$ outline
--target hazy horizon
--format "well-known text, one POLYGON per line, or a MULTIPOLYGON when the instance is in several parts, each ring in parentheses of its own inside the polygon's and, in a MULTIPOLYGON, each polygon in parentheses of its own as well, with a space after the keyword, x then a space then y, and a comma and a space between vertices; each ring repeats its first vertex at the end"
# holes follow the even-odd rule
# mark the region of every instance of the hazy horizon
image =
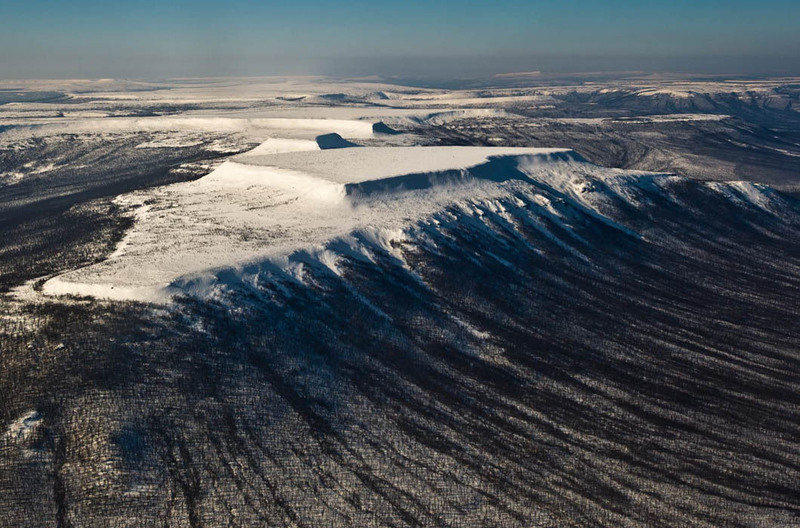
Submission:
POLYGON ((107 4, 96 0, 20 2, 13 0, 0 7, 0 45, 4 51, 0 72, 3 79, 60 78, 294 75, 370 75, 420 77, 472 77, 531 70, 559 73, 581 71, 625 71, 629 70, 754 75, 800 75, 799 3, 780 0, 768 2, 714 1, 641 2, 570 0, 555 5, 517 0, 500 0, 489 5, 447 1, 392 4, 346 0, 335 3, 314 0, 286 5, 282 3, 235 1, 224 3, 179 1, 166 4, 150 1, 107 4))

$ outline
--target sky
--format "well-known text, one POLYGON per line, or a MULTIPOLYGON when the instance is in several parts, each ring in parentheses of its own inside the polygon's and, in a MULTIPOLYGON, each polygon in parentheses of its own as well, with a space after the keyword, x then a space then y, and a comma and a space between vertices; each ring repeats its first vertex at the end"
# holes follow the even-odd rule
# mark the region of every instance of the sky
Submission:
POLYGON ((0 79, 49 78, 151 78, 240 75, 317 74, 350 76, 473 77, 520 71, 582 72, 635 70, 733 74, 800 75, 800 0, 673 0, 669 1, 633 0, 497 0, 480 2, 441 0, 371 0, 244 1, 2 0, 0 7, 0 79))

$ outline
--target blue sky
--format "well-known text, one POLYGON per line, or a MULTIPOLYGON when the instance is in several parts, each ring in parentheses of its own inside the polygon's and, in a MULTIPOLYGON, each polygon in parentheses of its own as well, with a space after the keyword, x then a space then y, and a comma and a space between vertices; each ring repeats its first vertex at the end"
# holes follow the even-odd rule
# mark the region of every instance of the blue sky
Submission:
POLYGON ((492 2, 396 0, 282 1, 170 1, 4 0, 0 4, 0 77, 160 77, 164 76, 291 73, 392 74, 394 69, 411 76, 417 63, 420 76, 437 72, 468 75, 530 69, 622 70, 635 69, 695 70, 708 68, 710 73, 800 73, 800 1, 676 0, 669 1, 575 0, 550 1, 496 0, 492 2))

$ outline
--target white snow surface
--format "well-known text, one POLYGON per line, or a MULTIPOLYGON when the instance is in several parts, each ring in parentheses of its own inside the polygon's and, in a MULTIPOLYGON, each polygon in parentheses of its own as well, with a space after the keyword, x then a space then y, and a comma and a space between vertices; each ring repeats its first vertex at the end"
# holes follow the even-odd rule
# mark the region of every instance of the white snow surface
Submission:
POLYGON ((335 258, 324 252, 326 244, 335 239, 345 239, 354 232, 366 233, 391 251, 390 241, 402 238, 404 229, 447 206, 477 200, 490 200, 508 195, 504 182, 470 176, 468 169, 490 163, 490 159, 509 157, 532 164, 563 163, 548 160, 551 155, 569 152, 558 149, 475 147, 356 147, 322 151, 311 141, 269 140, 251 152, 233 158, 197 181, 181 183, 121 196, 117 203, 135 209, 135 224, 108 260, 52 278, 43 285, 45 294, 76 294, 103 298, 166 302, 176 293, 185 293, 178 284, 204 284, 199 278, 215 270, 271 260, 286 268, 294 265, 288 258, 297 251, 313 252, 335 272, 335 258), (414 181, 407 190, 404 178, 408 175, 414 181))
POLYGON ((68 119, 28 119, 22 125, 9 120, 15 127, 0 133, 0 137, 9 140, 65 134, 101 134, 151 131, 211 132, 228 133, 261 131, 274 134, 275 137, 309 139, 325 133, 336 133, 349 138, 367 138, 373 135, 372 122, 358 119, 320 119, 285 117, 253 118, 201 117, 159 117, 138 118, 114 117, 68 119))
MULTIPOLYGON (((108 260, 51 278, 42 287, 46 295, 74 294, 121 300, 167 303, 176 295, 217 298, 227 289, 226 277, 257 280, 262 269, 272 269, 303 282, 304 266, 320 265, 339 275, 339 256, 372 259, 371 248, 381 248, 402 262, 403 256, 394 243, 406 240, 414 227, 451 207, 479 217, 484 210, 506 215, 506 207, 524 194, 542 208, 542 214, 569 232, 569 220, 563 217, 551 199, 566 200, 600 220, 634 236, 640 236, 603 215, 604 203, 620 199, 638 207, 640 187, 664 189, 678 176, 610 169, 592 165, 569 149, 481 147, 355 147, 321 150, 314 140, 271 139, 250 152, 233 157, 201 179, 118 196, 118 204, 134 211, 136 221, 108 260), (537 185, 543 185, 550 198, 539 194, 537 185)), ((770 200, 764 189, 753 184, 709 185, 729 198, 770 209, 770 200)))
POLYGON ((272 169, 284 173, 300 173, 322 180, 345 184, 376 180, 411 174, 432 173, 469 168, 485 163, 489 157, 532 154, 549 154, 566 151, 562 149, 520 148, 515 147, 377 147, 340 149, 321 152, 286 152, 275 155, 261 156, 255 155, 260 147, 235 159, 245 160, 248 165, 272 169))
MULTIPOLYGON (((221 270, 239 270, 254 263, 271 263, 301 278, 300 251, 337 273, 337 253, 330 249, 332 242, 362 255, 367 250, 356 241, 366 239, 401 258, 391 242, 404 239, 410 227, 449 207, 478 213, 519 193, 527 194, 556 223, 560 197, 602 215, 603 201, 619 198, 635 203, 640 174, 600 168, 557 150, 480 147, 405 147, 422 142, 412 134, 376 134, 372 126, 379 121, 397 130, 414 129, 418 124, 438 125, 500 118, 521 127, 547 126, 555 122, 600 126, 610 120, 597 118, 527 119, 517 116, 517 108, 550 107, 566 93, 595 93, 601 85, 585 82, 523 87, 451 90, 408 87, 379 83, 372 79, 342 81, 313 77, 243 79, 184 79, 170 83, 122 80, 0 81, 0 89, 58 91, 70 96, 70 103, 55 107, 50 102, 14 102, 3 105, 0 115, 0 140, 15 149, 45 137, 78 134, 86 141, 127 134, 143 135, 139 149, 162 149, 197 146, 223 153, 238 152, 242 145, 260 145, 249 152, 232 157, 200 180, 131 193, 116 199, 135 216, 135 223, 113 253, 103 262, 50 278, 43 287, 46 294, 76 294, 107 298, 165 302, 178 293, 214 294, 221 270), (143 112, 163 104, 191 108, 175 115, 149 115, 143 112), (525 176, 558 191, 559 197, 539 195, 535 186, 518 179, 525 176), (371 146, 322 150, 322 146, 346 146, 348 141, 371 146), (591 191, 596 180, 603 180, 603 193, 591 191), (337 134, 346 141, 328 137, 324 143, 316 138, 337 134)), ((684 99, 707 93, 770 94, 787 80, 755 81, 652 79, 647 76, 603 84, 603 91, 684 99)), ((751 184, 709 184, 709 188, 734 200, 770 207, 768 191, 751 184)), ((17 172, 0 174, 0 185, 13 184, 31 175, 41 176, 61 167, 30 165, 17 172)), ((614 123, 724 119, 728 116, 679 114, 610 121, 614 123)), ((660 176, 648 184, 660 186, 670 177, 660 176)), ((175 169, 190 172, 197 161, 175 169)), ((510 75, 540 77, 536 72, 510 75)))
POLYGON ((42 423, 42 416, 36 411, 32 410, 19 417, 8 425, 2 439, 11 443, 20 443, 26 441, 42 423))

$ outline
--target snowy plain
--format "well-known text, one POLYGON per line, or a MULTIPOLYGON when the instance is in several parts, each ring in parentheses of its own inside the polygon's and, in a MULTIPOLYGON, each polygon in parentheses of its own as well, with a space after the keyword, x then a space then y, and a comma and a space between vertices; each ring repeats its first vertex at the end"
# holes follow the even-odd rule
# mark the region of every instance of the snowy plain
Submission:
MULTIPOLYGON (((526 171, 556 187, 571 188, 571 181, 621 179, 621 172, 592 165, 565 149, 470 146, 428 146, 429 140, 407 133, 395 133, 393 128, 446 127, 451 123, 479 123, 493 120, 528 129, 540 127, 604 127, 614 120, 596 117, 544 117, 531 121, 512 111, 520 105, 547 110, 557 98, 573 92, 615 96, 623 89, 635 97, 671 97, 679 102, 697 92, 768 92, 774 84, 754 82, 676 82, 654 87, 646 81, 611 84, 601 89, 591 83, 519 89, 455 90, 408 88, 371 81, 342 83, 316 78, 276 78, 272 79, 192 80, 171 84, 108 80, 61 82, 58 87, 70 89, 71 105, 54 116, 47 105, 8 103, 0 117, 0 140, 24 144, 72 134, 103 138, 150 134, 135 147, 141 151, 201 147, 230 156, 200 179, 123 194, 114 201, 136 221, 106 260, 49 278, 43 285, 43 293, 88 295, 103 298, 166 302, 194 277, 267 259, 291 267, 290 256, 302 250, 322 255, 331 242, 365 230, 381 233, 388 249, 410 227, 449 207, 467 207, 471 201, 485 202, 512 196, 526 171), (187 109, 162 115, 137 115, 152 105, 187 109), (209 134, 217 138, 212 144, 205 143, 209 134), (115 104, 113 113, 100 110, 115 104)), ((726 120, 726 114, 682 112, 615 120, 622 127, 726 120)), ((5 182, 16 182, 35 174, 45 174, 53 167, 35 167, 28 174, 7 174, 5 182)), ((27 82, 23 88, 53 89, 49 82, 27 82)), ((502 138, 489 137, 488 143, 503 143, 502 138)), ((573 199, 586 201, 580 192, 573 199)))

